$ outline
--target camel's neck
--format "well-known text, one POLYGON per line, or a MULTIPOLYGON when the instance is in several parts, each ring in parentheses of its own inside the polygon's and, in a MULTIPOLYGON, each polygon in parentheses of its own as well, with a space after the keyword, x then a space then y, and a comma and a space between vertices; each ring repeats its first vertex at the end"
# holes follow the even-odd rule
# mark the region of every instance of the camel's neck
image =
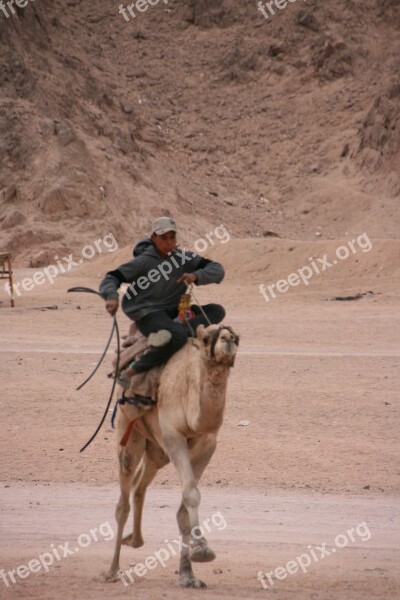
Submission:
POLYGON ((200 374, 200 412, 198 425, 209 430, 218 430, 222 423, 223 416, 225 405, 225 400, 229 370, 229 366, 212 363, 201 359, 200 374))

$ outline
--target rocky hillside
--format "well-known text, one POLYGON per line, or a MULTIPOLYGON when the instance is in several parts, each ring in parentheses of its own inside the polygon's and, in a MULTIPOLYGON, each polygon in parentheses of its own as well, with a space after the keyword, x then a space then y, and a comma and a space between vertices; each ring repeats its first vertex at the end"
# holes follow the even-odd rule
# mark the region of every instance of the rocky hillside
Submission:
POLYGON ((36 0, 9 17, 0 13, 0 249, 11 249, 21 265, 41 266, 112 231, 121 247, 148 229, 151 219, 160 214, 173 214, 182 226, 186 242, 197 238, 222 222, 238 237, 274 236, 302 239, 333 238, 366 230, 371 237, 399 237, 400 153, 400 0, 349 0, 293 2, 265 19, 255 3, 236 0, 165 0, 127 20, 118 11, 119 3, 106 0, 36 0))

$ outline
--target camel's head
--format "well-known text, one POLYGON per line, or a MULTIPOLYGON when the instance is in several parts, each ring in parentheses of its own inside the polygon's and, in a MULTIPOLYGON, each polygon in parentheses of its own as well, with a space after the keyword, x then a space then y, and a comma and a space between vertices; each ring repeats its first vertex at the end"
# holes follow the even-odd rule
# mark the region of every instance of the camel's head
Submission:
POLYGON ((230 366, 234 365, 235 358, 239 342, 239 337, 230 326, 220 325, 213 324, 207 327, 203 325, 199 325, 197 329, 197 338, 200 342, 205 358, 216 363, 230 366))

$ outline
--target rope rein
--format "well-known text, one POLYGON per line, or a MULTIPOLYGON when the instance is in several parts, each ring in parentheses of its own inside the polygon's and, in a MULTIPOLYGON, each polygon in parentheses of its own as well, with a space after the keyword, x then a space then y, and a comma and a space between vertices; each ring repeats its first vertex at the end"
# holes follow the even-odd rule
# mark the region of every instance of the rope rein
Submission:
POLYGON ((189 294, 190 292, 199 307, 202 314, 208 323, 208 325, 211 325, 211 323, 208 317, 202 307, 193 291, 193 286, 192 283, 189 287, 188 285, 189 290, 189 294))
POLYGON ((196 335, 189 321, 193 314, 191 310, 192 298, 191 300, 192 295, 203 316, 208 323, 208 325, 212 325, 208 317, 203 309, 201 305, 198 301, 193 291, 193 284, 187 284, 186 293, 181 296, 178 309, 178 313, 181 320, 185 323, 189 330, 191 334, 192 340, 192 344, 196 345, 195 341, 196 335))
MULTIPOLYGON (((111 342, 114 332, 116 333, 117 343, 117 362, 111 391, 104 413, 95 431, 87 442, 80 450, 81 453, 88 447, 98 434, 107 416, 112 400, 115 388, 117 384, 117 379, 119 371, 120 353, 120 337, 118 323, 115 315, 113 315, 113 326, 104 352, 95 368, 91 374, 76 390, 80 390, 91 378, 95 373, 104 359, 111 342)), ((90 288, 84 287, 74 287, 67 290, 69 292, 83 292, 95 294, 102 298, 98 292, 90 288)))

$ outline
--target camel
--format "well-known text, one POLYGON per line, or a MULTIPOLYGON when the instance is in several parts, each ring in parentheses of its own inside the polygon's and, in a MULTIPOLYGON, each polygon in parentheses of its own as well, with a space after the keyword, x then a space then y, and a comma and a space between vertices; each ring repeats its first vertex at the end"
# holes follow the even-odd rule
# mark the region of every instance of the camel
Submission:
POLYGON ((120 495, 115 514, 118 527, 112 564, 106 578, 113 581, 118 579, 120 553, 122 543, 137 548, 143 545, 141 522, 146 490, 158 471, 171 461, 177 470, 182 490, 182 500, 177 513, 177 520, 182 541, 179 574, 179 586, 187 588, 204 588, 206 584, 194 576, 192 562, 207 562, 215 559, 215 553, 209 548, 205 537, 190 535, 199 524, 198 511, 201 497, 198 488, 198 483, 216 448, 217 435, 222 423, 229 372, 234 363, 239 339, 231 327, 222 325, 199 326, 195 338, 190 338, 185 346, 168 360, 162 371, 159 384, 157 405, 145 413, 146 436, 133 428, 124 446, 120 443, 129 425, 138 415, 138 409, 133 406, 118 408, 117 419, 120 495), (133 500, 133 533, 123 538, 123 532, 130 510, 129 498, 131 489, 133 500))

